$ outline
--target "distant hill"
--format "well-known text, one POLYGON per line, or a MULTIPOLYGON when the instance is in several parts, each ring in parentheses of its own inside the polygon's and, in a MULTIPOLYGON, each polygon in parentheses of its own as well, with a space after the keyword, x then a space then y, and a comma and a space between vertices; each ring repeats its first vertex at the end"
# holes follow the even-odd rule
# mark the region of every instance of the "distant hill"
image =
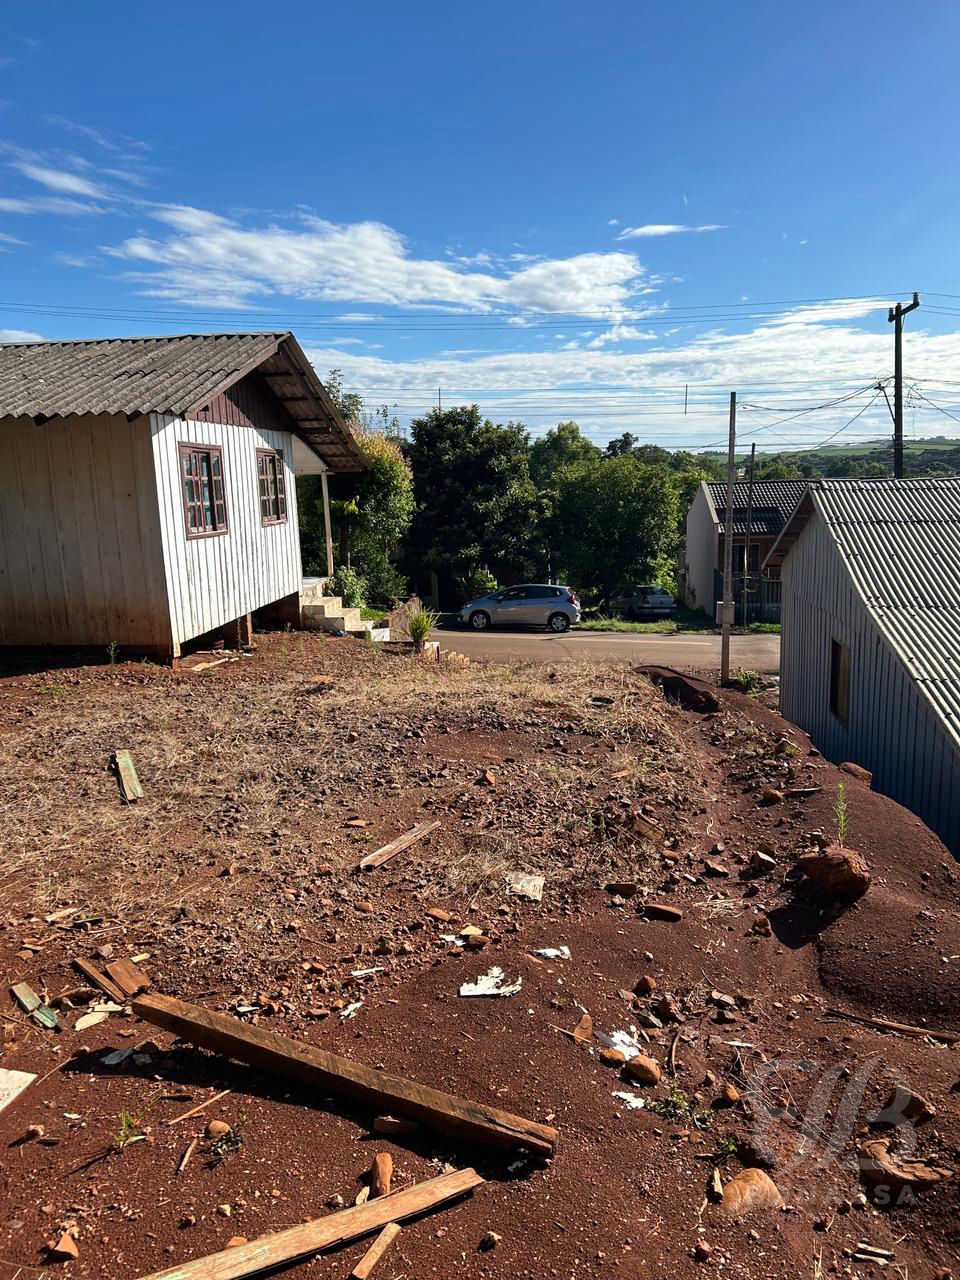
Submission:
MULTIPOLYGON (((893 475, 893 453, 892 440, 885 439, 846 445, 828 445, 813 449, 778 453, 765 452, 756 456, 756 479, 781 479, 833 477, 880 477, 893 475)), ((943 437, 904 441, 904 467, 906 476, 943 475, 960 475, 960 441, 943 437)), ((718 459, 726 458, 722 451, 711 451, 700 456, 715 466, 718 459)), ((738 458, 738 468, 742 470, 744 463, 741 454, 738 458)))

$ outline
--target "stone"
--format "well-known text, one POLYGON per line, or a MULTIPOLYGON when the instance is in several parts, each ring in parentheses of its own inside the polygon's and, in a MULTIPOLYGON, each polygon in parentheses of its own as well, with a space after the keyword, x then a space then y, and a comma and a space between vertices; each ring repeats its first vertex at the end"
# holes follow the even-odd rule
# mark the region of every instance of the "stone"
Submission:
POLYGON ((454 918, 450 913, 440 908, 429 908, 425 913, 427 917, 443 923, 448 923, 454 918))
POLYGON ((626 1062, 626 1057, 621 1051, 611 1047, 603 1047, 599 1053, 599 1058, 605 1065, 613 1067, 622 1067, 626 1062))
POLYGON ((657 902, 644 902, 639 910, 649 918, 671 922, 678 922, 683 919, 683 913, 681 909, 670 905, 657 902))
POLYGON ((722 1210, 729 1217, 737 1218, 755 1210, 780 1208, 783 1204, 783 1198, 778 1188, 769 1175, 759 1168, 746 1168, 739 1173, 726 1184, 723 1191, 722 1210))
POLYGON ((904 1120, 920 1123, 936 1116, 936 1112, 932 1105, 923 1097, 904 1085, 895 1084, 881 1111, 870 1122, 874 1125, 895 1125, 904 1120))
POLYGON ((393 1169, 393 1163, 392 1156, 386 1152, 379 1152, 374 1158, 370 1175, 370 1193, 371 1199, 390 1194, 393 1169))
POLYGON ((703 1262, 710 1261, 713 1255, 713 1248, 707 1241, 698 1241, 694 1247, 693 1251, 693 1255, 696 1261, 703 1262))
POLYGON ((79 1255, 79 1250, 75 1240, 69 1233, 63 1232, 58 1239, 49 1241, 47 1245, 48 1254, 51 1261, 58 1261, 63 1262, 77 1259, 79 1255))
POLYGON ((469 950, 478 950, 482 949, 488 945, 491 939, 488 936, 478 933, 465 938, 464 943, 464 947, 469 950))
POLYGON ((368 900, 360 900, 354 904, 354 908, 357 912, 365 914, 370 914, 374 912, 374 904, 368 900))
POLYGON ((495 776, 491 770, 487 769, 482 772, 475 780, 475 785, 482 786, 492 787, 496 785, 496 780, 495 776))
POLYGON ((755 851, 751 856, 749 866, 751 871, 755 874, 771 874, 776 868, 776 859, 768 854, 760 851, 755 851))
POLYGON ((730 874, 729 869, 724 865, 710 858, 703 858, 704 872, 707 876, 718 877, 728 877, 730 874))
POLYGON ((759 804, 765 806, 769 806, 782 803, 784 796, 782 791, 772 787, 768 787, 763 789, 759 798, 759 804))
POLYGON ((628 1060, 625 1068, 628 1075, 638 1084, 652 1086, 658 1083, 662 1074, 659 1065, 652 1059, 645 1055, 639 1054, 628 1060))
POLYGON ((615 896, 625 899, 629 898, 635 895, 638 889, 638 885, 634 882, 610 882, 605 885, 605 891, 615 896))
POLYGON ((818 890, 831 897, 861 897, 871 885, 871 872, 865 860, 855 851, 833 843, 824 848, 806 851, 799 856, 797 864, 802 872, 818 890))
POLYGON ((495 1249, 502 1239, 502 1236, 495 1232, 488 1230, 483 1235, 478 1243, 478 1250, 483 1251, 489 1251, 495 1249))
POLYGON ((740 1100, 740 1093, 732 1083, 726 1082, 721 1088, 713 1103, 714 1107, 721 1108, 733 1106, 740 1100))
POLYGON ((769 918, 765 915, 761 914, 756 917, 753 923, 751 932, 756 935, 761 936, 771 936, 772 932, 772 926, 769 918))
POLYGON ((840 763, 840 769, 851 776, 860 780, 870 786, 872 779, 872 775, 870 771, 855 763, 850 761, 840 763))
POLYGON ((207 1124, 205 1132, 207 1138, 213 1140, 226 1136, 231 1130, 231 1126, 222 1120, 213 1119, 207 1124))
POLYGON ((655 979, 650 975, 643 975, 636 984, 634 989, 634 993, 641 996, 651 994, 656 988, 657 984, 655 979))
POLYGON ((232 1217, 232 1206, 228 1203, 217 1204, 216 1211, 218 1215, 227 1218, 232 1217))
POLYGON ((891 1138, 870 1139, 861 1145, 859 1153, 859 1165, 864 1180, 870 1185, 877 1196, 882 1195, 888 1204, 891 1198, 896 1203, 905 1190, 920 1190, 936 1184, 952 1175, 950 1170, 929 1164, 922 1160, 906 1157, 900 1157, 890 1152, 891 1138))
POLYGON ((228 1239, 224 1247, 228 1249, 248 1244, 248 1238, 241 1235, 237 1235, 228 1239))

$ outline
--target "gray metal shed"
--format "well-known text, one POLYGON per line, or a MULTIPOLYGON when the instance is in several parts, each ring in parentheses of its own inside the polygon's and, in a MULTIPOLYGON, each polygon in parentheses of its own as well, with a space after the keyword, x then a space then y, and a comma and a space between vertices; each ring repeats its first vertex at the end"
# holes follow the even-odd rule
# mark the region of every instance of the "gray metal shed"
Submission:
POLYGON ((765 566, 782 566, 781 711, 805 730, 830 760, 855 762, 872 771, 874 787, 915 812, 955 854, 960 855, 960 477, 907 480, 822 480, 809 485, 766 559, 765 566))

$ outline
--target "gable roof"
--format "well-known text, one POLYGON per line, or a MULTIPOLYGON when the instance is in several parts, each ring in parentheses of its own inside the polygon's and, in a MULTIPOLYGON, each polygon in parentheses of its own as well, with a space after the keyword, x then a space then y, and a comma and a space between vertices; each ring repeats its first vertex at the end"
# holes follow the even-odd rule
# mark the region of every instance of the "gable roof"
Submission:
POLYGON ((822 480, 810 484, 765 560, 764 568, 783 562, 808 521, 816 515, 824 521, 855 589, 889 645, 923 689, 956 740, 960 743, 960 477, 901 480, 822 480))
MULTIPOLYGON (((805 480, 780 480, 776 481, 756 481, 753 486, 753 506, 750 532, 778 534, 808 485, 805 480)), ((735 482, 733 486, 733 536, 745 535, 750 486, 748 482, 735 482)), ((727 486, 725 482, 706 482, 706 486, 720 532, 724 532, 727 486)))
POLYGON ((29 417, 42 422, 54 417, 90 414, 124 414, 131 417, 156 412, 188 416, 255 369, 295 422, 295 431, 334 471, 359 470, 366 464, 359 446, 291 332, 185 335, 0 345, 0 416, 29 417))

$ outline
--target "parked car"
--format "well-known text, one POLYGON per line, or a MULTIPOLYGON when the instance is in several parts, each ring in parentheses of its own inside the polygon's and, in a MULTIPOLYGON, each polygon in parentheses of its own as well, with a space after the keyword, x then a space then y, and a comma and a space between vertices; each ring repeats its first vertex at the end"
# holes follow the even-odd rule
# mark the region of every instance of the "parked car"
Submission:
POLYGON ((640 620, 674 613, 676 609, 676 601, 672 594, 655 585, 636 585, 625 587, 610 600, 611 612, 622 615, 630 620, 640 620))
POLYGON ((542 626, 553 632, 563 632, 580 620, 580 605, 576 594, 568 587, 557 584, 523 584, 499 590, 487 596, 472 600, 463 606, 459 615, 460 622, 479 632, 493 625, 511 625, 542 626))

